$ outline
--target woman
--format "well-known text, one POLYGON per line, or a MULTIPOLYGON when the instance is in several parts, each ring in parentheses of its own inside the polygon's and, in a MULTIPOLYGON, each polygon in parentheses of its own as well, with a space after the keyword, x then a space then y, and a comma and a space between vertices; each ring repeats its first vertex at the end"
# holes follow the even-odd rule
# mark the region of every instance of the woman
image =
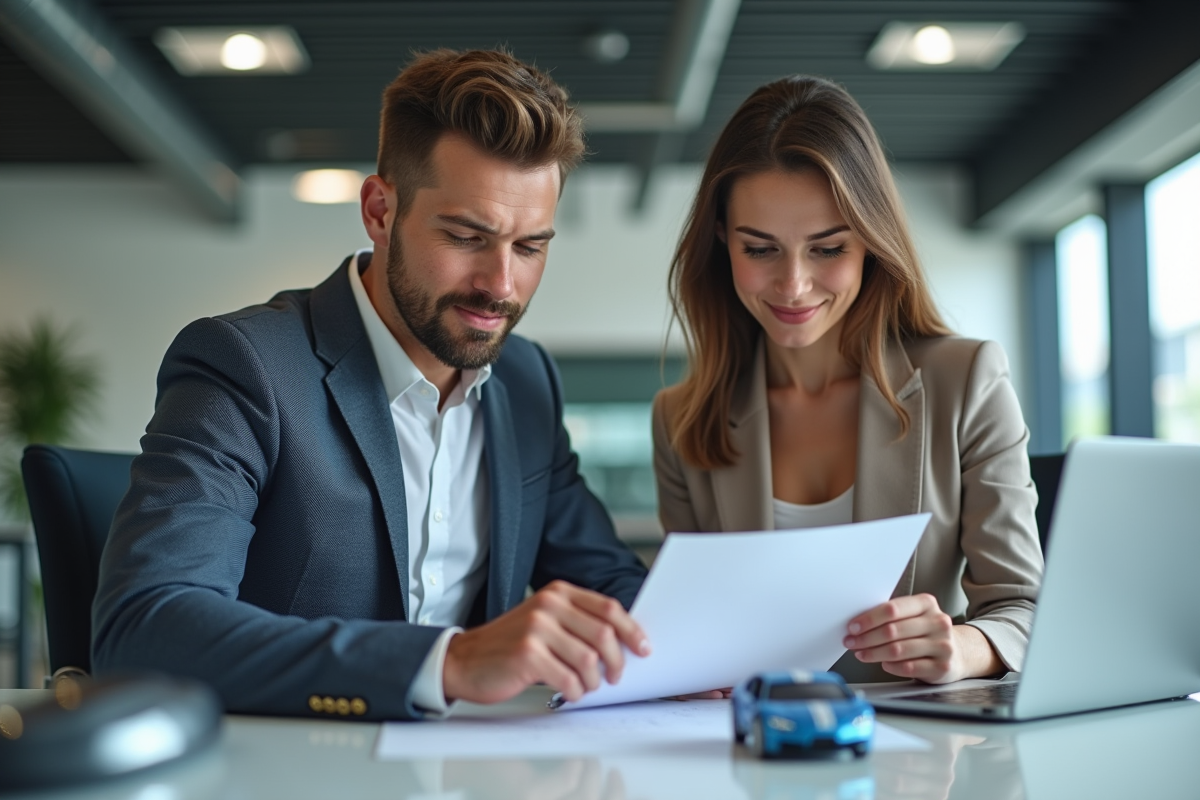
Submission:
POLYGON ((1035 498, 1025 448, 1028 435, 999 345, 953 337, 937 312, 916 258, 885 157, 865 113, 843 89, 825 80, 795 75, 761 87, 740 107, 715 144, 669 275, 673 306, 689 345, 689 368, 684 382, 659 394, 654 407, 655 463, 662 523, 667 531, 728 531, 807 527, 931 512, 931 521, 891 600, 850 620, 844 643, 849 652, 833 667, 851 681, 914 679, 935 683, 1021 670, 1043 565, 1034 519, 1035 498))

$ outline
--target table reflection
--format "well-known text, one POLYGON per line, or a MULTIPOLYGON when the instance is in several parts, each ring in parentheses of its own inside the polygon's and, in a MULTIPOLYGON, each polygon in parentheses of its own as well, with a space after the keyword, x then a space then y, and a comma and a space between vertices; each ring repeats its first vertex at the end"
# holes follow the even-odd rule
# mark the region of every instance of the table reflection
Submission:
POLYGON ((994 800, 1058 800, 1062 798, 1200 798, 1200 703, 1183 700, 1021 724, 977 723, 883 715, 883 721, 928 741, 928 750, 876 752, 864 759, 837 762, 757 761, 743 748, 718 742, 706 747, 655 748, 655 754, 558 758, 374 760, 379 727, 372 724, 228 717, 219 746, 196 758, 131 779, 37 796, 43 800, 237 800, 270 797, 413 800, 653 800, 662 798, 776 800, 887 800, 903 798, 994 800))
MULTIPOLYGON (((444 762, 407 797, 522 798, 613 800, 668 798, 748 798, 757 800, 887 800, 900 798, 1030 800, 1071 797, 1107 798, 1139 796, 1194 798, 1200 795, 1200 758, 1195 755, 1200 736, 1200 704, 1178 701, 1022 724, 986 724, 889 717, 887 721, 929 741, 928 751, 876 752, 866 759, 839 762, 759 761, 732 744, 726 757, 712 753, 676 754, 669 757, 604 757, 571 759, 444 762)), ((440 762, 425 762, 426 771, 440 762)))

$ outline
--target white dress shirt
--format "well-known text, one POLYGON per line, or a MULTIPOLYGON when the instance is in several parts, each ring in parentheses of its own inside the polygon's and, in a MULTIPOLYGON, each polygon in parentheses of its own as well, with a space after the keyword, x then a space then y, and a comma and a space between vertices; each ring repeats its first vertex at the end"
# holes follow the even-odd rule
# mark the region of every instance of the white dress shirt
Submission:
POLYGON ((360 249, 351 260, 349 276, 351 287, 378 365, 387 397, 403 466, 408 529, 408 621, 422 625, 450 626, 437 640, 418 673, 413 689, 413 703, 434 716, 447 714, 442 682, 445 654, 451 637, 460 631, 486 578, 489 546, 489 482, 483 457, 484 425, 480 412, 481 388, 491 375, 491 366, 463 371, 439 412, 440 392, 415 366, 383 322, 364 289, 358 267, 360 257, 373 251, 360 249))

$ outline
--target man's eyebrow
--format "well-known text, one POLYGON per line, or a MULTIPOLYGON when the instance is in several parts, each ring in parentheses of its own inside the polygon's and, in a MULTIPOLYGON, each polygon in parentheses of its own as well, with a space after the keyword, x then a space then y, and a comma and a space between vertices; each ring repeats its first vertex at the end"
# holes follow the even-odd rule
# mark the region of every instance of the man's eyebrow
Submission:
MULTIPOLYGON (((848 225, 844 224, 807 236, 805 241, 812 241, 821 239, 850 229, 848 225)), ((736 226, 735 231, 745 233, 755 237, 774 242, 778 241, 774 235, 758 230, 748 226, 736 226)))
POLYGON ((438 214, 437 219, 466 228, 491 235, 496 235, 498 230, 485 224, 464 216, 456 215, 444 215, 438 214))
MULTIPOLYGON (((437 219, 466 228, 490 235, 498 235, 498 229, 461 215, 437 215, 437 219)), ((551 228, 529 235, 520 238, 524 241, 547 241, 553 238, 556 234, 555 230, 551 228)))

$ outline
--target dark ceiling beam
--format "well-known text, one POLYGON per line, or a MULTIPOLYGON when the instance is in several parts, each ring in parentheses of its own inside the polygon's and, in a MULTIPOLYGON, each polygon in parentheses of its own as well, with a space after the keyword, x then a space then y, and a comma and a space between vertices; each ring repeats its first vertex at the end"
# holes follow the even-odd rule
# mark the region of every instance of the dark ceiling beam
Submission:
POLYGON ((1149 0, 1129 4, 1132 18, 1095 47, 1061 83, 1033 106, 999 143, 988 149, 973 165, 975 192, 974 223, 993 211, 1081 145, 1113 123, 1200 59, 1200 3, 1169 0, 1149 0))
POLYGON ((657 93, 662 105, 671 106, 674 124, 649 135, 641 150, 637 163, 639 178, 632 205, 633 212, 640 213, 645 207, 654 173, 659 165, 678 161, 683 151, 686 131, 694 129, 704 121, 740 4, 740 0, 678 0, 673 24, 666 52, 659 73, 657 93))
POLYGON ((653 101, 580 103, 578 108, 590 133, 631 133, 693 130, 703 122, 741 0, 676 0, 676 10, 660 74, 657 95, 653 101))
POLYGON ((0 34, 21 57, 54 84, 110 137, 131 155, 157 166, 209 215, 221 221, 236 220, 241 181, 229 158, 154 77, 117 32, 84 0, 0 0, 0 34))

